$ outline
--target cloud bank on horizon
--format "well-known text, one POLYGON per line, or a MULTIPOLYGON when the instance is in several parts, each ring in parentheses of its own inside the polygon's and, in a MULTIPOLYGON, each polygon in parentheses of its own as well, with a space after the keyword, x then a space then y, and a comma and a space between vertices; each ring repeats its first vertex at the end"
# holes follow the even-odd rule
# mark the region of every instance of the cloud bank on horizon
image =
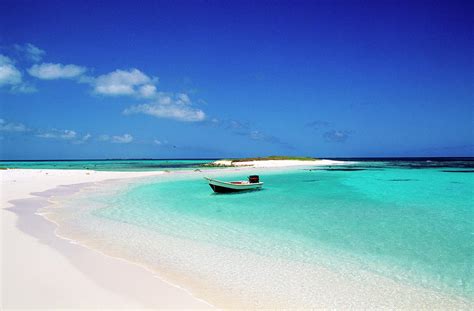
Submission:
POLYGON ((83 67, 75 65, 67 65, 48 63, 43 63, 39 64, 34 64, 32 67, 28 69, 28 73, 32 76, 36 78, 45 80, 64 79, 71 79, 79 77, 85 73, 87 69, 83 67))

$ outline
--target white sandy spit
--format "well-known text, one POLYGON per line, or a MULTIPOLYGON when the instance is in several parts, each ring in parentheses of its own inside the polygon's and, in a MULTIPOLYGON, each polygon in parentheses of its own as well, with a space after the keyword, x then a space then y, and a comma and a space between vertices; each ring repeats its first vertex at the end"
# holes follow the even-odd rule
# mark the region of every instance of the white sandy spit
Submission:
POLYGON ((0 309, 5 310, 9 309, 98 308, 116 309, 159 308, 209 308, 209 305, 193 297, 187 292, 157 278, 142 268, 119 259, 113 258, 60 239, 54 235, 55 225, 44 220, 41 216, 33 215, 31 226, 37 226, 41 232, 41 237, 33 237, 18 228, 19 216, 7 209, 13 205, 8 201, 35 197, 30 193, 41 192, 63 185, 96 182, 112 179, 133 178, 159 175, 164 172, 103 172, 83 170, 56 170, 13 169, 0 171, 1 234, 0 289, 0 309), (74 257, 64 255, 58 248, 67 248, 74 257))
POLYGON ((332 165, 351 164, 352 162, 343 161, 329 160, 322 159, 322 160, 268 160, 247 161, 239 162, 234 162, 231 160, 220 160, 213 162, 214 165, 227 166, 241 166, 261 168, 280 167, 303 166, 321 166, 332 165))

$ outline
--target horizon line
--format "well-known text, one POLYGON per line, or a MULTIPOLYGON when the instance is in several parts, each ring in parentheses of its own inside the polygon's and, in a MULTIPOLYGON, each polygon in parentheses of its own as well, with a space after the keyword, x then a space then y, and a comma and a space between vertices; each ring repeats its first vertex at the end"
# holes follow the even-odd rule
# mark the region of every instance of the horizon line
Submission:
MULTIPOLYGON (((82 159, 0 159, 0 162, 52 162, 56 161, 58 162, 77 161, 75 162, 84 161, 154 161, 159 160, 163 161, 178 160, 209 160, 232 159, 241 159, 242 157, 238 158, 226 157, 213 158, 200 157, 198 158, 96 158, 90 159, 86 158, 82 159)), ((427 160, 432 159, 436 160, 447 159, 459 160, 464 159, 474 160, 474 156, 404 156, 398 157, 394 156, 378 157, 375 156, 371 157, 312 157, 318 159, 331 159, 338 160, 336 159, 353 160, 381 160, 398 159, 427 160)))

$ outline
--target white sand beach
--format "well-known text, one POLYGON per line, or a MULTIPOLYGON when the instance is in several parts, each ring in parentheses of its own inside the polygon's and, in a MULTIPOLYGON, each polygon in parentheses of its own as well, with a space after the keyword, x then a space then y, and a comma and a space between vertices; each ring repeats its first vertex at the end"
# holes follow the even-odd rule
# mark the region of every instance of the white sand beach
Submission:
POLYGON ((34 197, 30 193, 40 192, 63 185, 96 182, 111 179, 156 176, 164 172, 104 172, 80 170, 54 170, 12 169, 0 171, 1 185, 1 298, 0 305, 2 309, 103 308, 111 309, 126 308, 210 308, 211 306, 193 297, 185 291, 157 278, 142 268, 119 259, 109 257, 57 237, 54 233, 55 225, 36 215, 31 215, 29 225, 34 227, 36 233, 40 232, 41 237, 33 237, 18 229, 18 216, 7 209, 13 205, 9 201, 34 197), (69 250, 69 257, 59 252, 57 248, 69 250), (71 260, 71 255, 76 258, 71 260))

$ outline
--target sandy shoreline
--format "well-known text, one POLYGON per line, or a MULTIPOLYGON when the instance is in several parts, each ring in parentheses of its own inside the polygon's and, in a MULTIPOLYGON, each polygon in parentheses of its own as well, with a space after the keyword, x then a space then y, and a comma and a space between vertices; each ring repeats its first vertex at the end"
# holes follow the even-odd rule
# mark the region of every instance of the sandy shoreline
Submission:
POLYGON ((103 172, 76 170, 3 170, 1 174, 1 246, 1 298, 0 305, 2 309, 75 308, 106 308, 110 309, 127 308, 211 308, 208 304, 193 297, 187 292, 157 278, 142 268, 121 260, 101 254, 59 238, 54 233, 55 225, 42 217, 33 213, 47 202, 43 199, 34 197, 31 193, 37 193, 56 188, 61 186, 88 183, 120 178, 136 178, 161 175, 163 172, 103 172), (11 200, 16 204, 22 204, 22 209, 9 210, 12 206, 11 200), (64 256, 59 250, 67 250, 69 256, 64 256))
MULTIPOLYGON (((153 276, 150 272, 125 260, 110 257, 60 238, 55 233, 55 225, 41 216, 34 214, 36 210, 48 202, 44 197, 49 192, 65 197, 87 184, 113 179, 126 179, 131 181, 135 178, 158 177, 163 172, 140 172, 134 173, 85 171, 77 170, 1 170, 2 255, 1 268, 2 276, 1 301, 0 306, 5 309, 22 308, 106 308, 110 309, 125 308, 139 309, 148 308, 212 308, 209 304, 194 297, 188 292, 153 276), (45 192, 41 198, 30 193, 45 192), (17 207, 11 208, 14 203, 17 207)), ((325 279, 329 287, 319 293, 322 304, 328 306, 328 297, 322 294, 327 290, 336 290, 344 288, 347 293, 353 288, 360 288, 360 295, 365 293, 363 289, 372 287, 354 280, 341 279, 334 284, 336 276, 331 272, 321 268, 313 277, 325 279)), ((390 297, 398 293, 407 294, 407 289, 382 280, 381 285, 388 285, 388 288, 372 288, 371 291, 387 298, 387 306, 396 306, 390 297), (395 289, 395 293, 386 292, 395 289)), ((433 302, 438 301, 427 293, 428 303, 425 307, 433 306, 433 302)), ((345 295, 339 295, 339 305, 348 307, 352 304, 343 304, 345 295)), ((239 167, 228 171, 248 170, 248 167, 239 167)), ((236 306, 222 301, 220 305, 227 307, 236 306)), ((422 307, 415 298, 413 306, 422 307)), ((315 272, 307 270, 302 276, 315 272)), ((177 174, 193 173, 181 171, 177 174)), ((265 269, 266 263, 260 269, 265 269)))

